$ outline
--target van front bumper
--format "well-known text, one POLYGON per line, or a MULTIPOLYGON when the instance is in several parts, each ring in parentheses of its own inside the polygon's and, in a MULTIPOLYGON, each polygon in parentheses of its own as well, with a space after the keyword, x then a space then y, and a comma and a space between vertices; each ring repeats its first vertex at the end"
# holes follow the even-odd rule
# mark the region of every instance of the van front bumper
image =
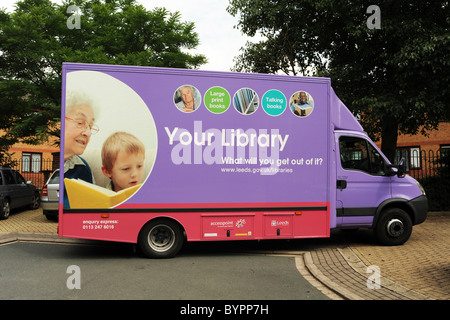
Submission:
POLYGON ((409 201, 410 206, 413 208, 414 214, 414 219, 413 224, 415 225, 420 224, 426 220, 428 211, 428 200, 426 196, 422 195, 409 201))

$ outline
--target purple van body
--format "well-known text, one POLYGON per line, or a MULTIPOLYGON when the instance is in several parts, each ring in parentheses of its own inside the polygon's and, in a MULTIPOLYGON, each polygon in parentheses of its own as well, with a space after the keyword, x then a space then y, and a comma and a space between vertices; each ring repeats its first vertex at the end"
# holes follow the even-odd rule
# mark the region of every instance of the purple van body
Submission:
MULTIPOLYGON (((290 206, 299 208, 291 210, 293 215, 309 207, 325 208, 330 220, 326 222, 327 229, 344 228, 373 227, 386 208, 399 207, 410 215, 413 224, 421 223, 426 219, 427 200, 416 180, 408 176, 397 176, 388 160, 364 132, 360 124, 332 90, 330 79, 321 78, 140 67, 65 63, 63 67, 62 115, 65 116, 67 94, 70 90, 84 88, 96 95, 100 111, 98 116, 99 134, 91 137, 87 150, 96 143, 101 149, 102 133, 128 130, 144 141, 144 145, 153 151, 154 158, 139 190, 131 197, 116 207, 105 209, 103 213, 122 212, 128 208, 143 210, 147 208, 187 208, 191 211, 232 207, 260 211, 265 207, 274 207, 286 212, 290 206), (382 171, 370 173, 355 168, 343 167, 343 158, 351 156, 349 163, 359 162, 365 154, 358 147, 363 143, 382 171), (193 94, 199 103, 191 113, 180 109, 181 90, 186 85, 190 85, 197 94, 193 94), (148 126, 138 124, 148 116, 148 126), (113 104, 122 100, 121 105, 115 110, 113 104), (106 79, 112 86, 107 85, 98 79, 106 79), (341 150, 342 145, 354 149, 341 150)), ((60 211, 60 222, 65 218, 61 214, 94 212, 86 202, 85 210, 64 209, 60 211)), ((62 134, 60 147, 64 150, 65 138, 62 134)), ((61 156, 61 171, 65 161, 61 156)), ((60 198, 60 209, 65 204, 60 198)), ((75 230, 68 236, 77 236, 75 230)), ((61 175, 61 188, 65 184, 61 175)), ((62 133, 66 126, 62 121, 62 133)))

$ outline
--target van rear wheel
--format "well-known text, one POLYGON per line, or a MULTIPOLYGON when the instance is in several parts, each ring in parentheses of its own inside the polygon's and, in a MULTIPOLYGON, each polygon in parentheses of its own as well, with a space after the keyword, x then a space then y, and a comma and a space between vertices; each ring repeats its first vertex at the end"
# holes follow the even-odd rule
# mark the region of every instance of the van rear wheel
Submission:
POLYGON ((401 245, 405 243, 409 239, 412 232, 412 222, 410 217, 404 210, 397 208, 392 208, 384 212, 380 218, 375 228, 375 235, 377 239, 381 244, 390 246, 401 245))
POLYGON ((183 245, 184 241, 183 232, 180 226, 172 220, 166 219, 160 219, 151 221, 144 226, 141 231, 138 239, 139 247, 146 256, 150 258, 172 258, 179 252, 183 245))

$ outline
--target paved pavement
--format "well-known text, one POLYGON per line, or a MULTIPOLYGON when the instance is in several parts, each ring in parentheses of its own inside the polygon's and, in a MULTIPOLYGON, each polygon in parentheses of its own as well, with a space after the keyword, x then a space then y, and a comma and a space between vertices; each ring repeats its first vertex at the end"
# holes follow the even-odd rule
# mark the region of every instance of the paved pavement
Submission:
MULTIPOLYGON (((303 245, 302 250, 276 250, 266 251, 265 254, 290 255, 295 256, 296 266, 303 277, 332 299, 359 300, 450 300, 450 239, 448 235, 450 230, 450 212, 432 212, 423 224, 414 227, 412 235, 408 242, 402 246, 392 247, 379 246, 375 244, 371 230, 362 230, 352 233, 337 231, 332 233, 331 239, 311 240, 300 240, 303 245)), ((16 241, 78 242, 74 239, 62 239, 57 236, 57 223, 47 220, 40 209, 13 214, 6 220, 0 221, 0 244, 16 241)))

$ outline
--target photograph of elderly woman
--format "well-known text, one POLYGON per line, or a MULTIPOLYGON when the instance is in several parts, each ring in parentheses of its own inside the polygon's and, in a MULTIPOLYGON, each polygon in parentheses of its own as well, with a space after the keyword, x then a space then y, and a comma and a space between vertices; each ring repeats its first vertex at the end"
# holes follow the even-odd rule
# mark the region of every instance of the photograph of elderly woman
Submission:
POLYGON ((147 105, 137 93, 123 82, 105 73, 93 71, 76 71, 68 74, 66 79, 65 102, 64 135, 63 149, 64 155, 64 208, 107 208, 116 206, 130 198, 149 177, 156 157, 157 137, 155 122, 147 105), (120 164, 122 171, 127 171, 127 175, 119 174, 115 169, 120 164), (105 149, 105 142, 109 152, 102 157, 102 148, 105 149), (112 164, 105 167, 104 163, 112 164))

